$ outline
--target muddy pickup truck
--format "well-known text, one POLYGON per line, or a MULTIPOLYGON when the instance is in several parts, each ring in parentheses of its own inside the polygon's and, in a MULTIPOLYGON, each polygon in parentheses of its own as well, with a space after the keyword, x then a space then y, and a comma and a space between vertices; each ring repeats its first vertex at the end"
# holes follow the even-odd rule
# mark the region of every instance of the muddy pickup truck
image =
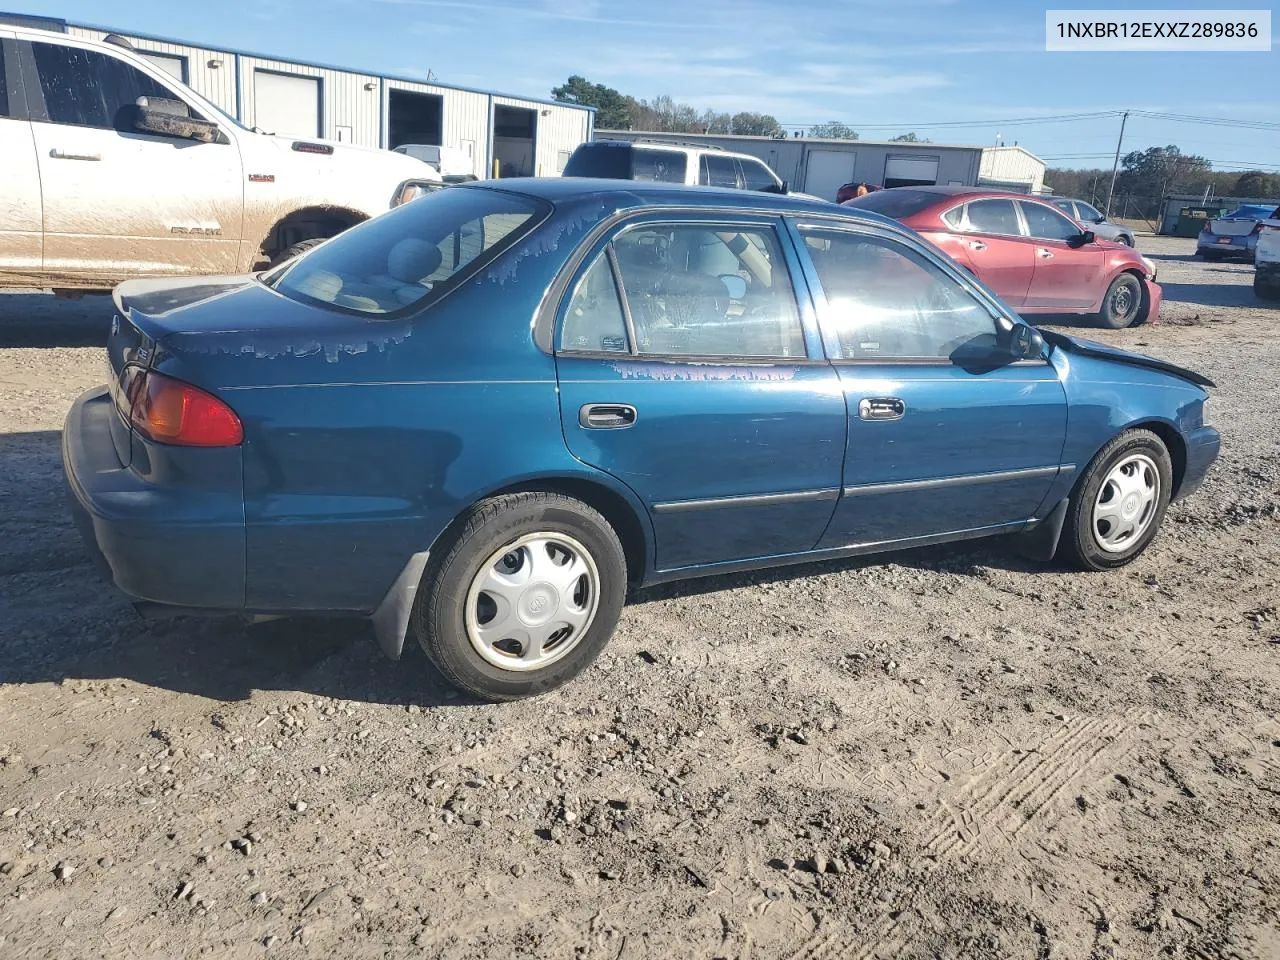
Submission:
POLYGON ((34 287, 73 292, 105 290, 131 277, 243 273, 279 261, 440 184, 440 175, 421 160, 392 152, 327 141, 276 136, 246 127, 133 51, 127 40, 113 37, 98 41, 0 23, 0 260, 0 288, 34 287))

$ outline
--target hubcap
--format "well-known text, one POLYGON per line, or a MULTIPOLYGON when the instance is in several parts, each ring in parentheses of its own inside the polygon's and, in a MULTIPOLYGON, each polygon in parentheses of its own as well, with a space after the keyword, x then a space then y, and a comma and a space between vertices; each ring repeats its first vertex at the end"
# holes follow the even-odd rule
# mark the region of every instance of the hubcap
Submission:
POLYGON ((494 552, 482 565, 472 581, 466 600, 465 627, 470 644, 487 662, 504 670, 527 671, 545 667, 568 654, 582 640, 593 620, 598 606, 599 572, 589 552, 578 540, 561 533, 528 534, 494 552))
POLYGON ((1118 462, 1108 473, 1099 491, 1093 510, 1092 524, 1094 537, 1100 548, 1109 553, 1120 553, 1132 547, 1152 524, 1159 501, 1160 489, 1160 473, 1154 462, 1144 454, 1134 454, 1118 462))

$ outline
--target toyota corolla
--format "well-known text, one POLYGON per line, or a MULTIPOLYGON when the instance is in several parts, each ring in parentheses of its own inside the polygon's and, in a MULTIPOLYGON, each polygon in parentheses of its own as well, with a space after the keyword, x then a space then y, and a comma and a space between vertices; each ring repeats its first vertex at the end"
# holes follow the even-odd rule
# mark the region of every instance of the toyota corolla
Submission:
POLYGON ((148 613, 271 615, 321 612, 370 618, 383 649, 394 659, 411 635, 449 681, 486 699, 511 699, 556 688, 589 665, 611 636, 630 585, 1007 534, 1029 555, 1102 572, 1131 562, 1150 546, 1170 502, 1197 489, 1218 452, 1218 432, 1205 422, 1206 378, 1161 361, 1030 328, 975 278, 897 222, 871 213, 759 193, 564 178, 461 185, 416 200, 342 234, 272 272, 251 276, 129 282, 119 287, 107 352, 110 383, 77 399, 62 435, 66 478, 82 533, 114 583, 148 613))

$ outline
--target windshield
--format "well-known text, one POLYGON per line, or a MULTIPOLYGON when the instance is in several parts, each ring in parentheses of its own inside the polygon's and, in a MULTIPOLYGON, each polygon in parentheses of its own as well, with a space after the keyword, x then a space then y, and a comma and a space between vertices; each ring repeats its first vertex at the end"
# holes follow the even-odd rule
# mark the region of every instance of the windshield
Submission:
POLYGON ((895 219, 901 219, 912 216, 944 200, 945 196, 936 192, 919 190, 905 187, 898 187, 871 192, 848 202, 844 205, 876 212, 895 219))
POLYGON ((547 209, 547 205, 532 198, 485 188, 453 187, 423 196, 349 230, 264 278, 265 284, 298 301, 384 318, 428 305, 459 285, 472 268, 479 268, 526 233, 547 209))
POLYGON ((1231 212, 1224 215, 1224 218, 1267 219, 1271 217, 1273 212, 1273 208, 1269 206, 1255 205, 1244 205, 1231 212))

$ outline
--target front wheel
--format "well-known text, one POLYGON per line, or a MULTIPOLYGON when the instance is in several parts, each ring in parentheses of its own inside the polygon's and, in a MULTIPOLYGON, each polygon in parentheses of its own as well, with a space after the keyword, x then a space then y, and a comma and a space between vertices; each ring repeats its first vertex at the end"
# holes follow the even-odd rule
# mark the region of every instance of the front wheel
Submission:
POLYGON ((1124 273, 1114 279, 1106 292, 1098 318, 1105 327, 1112 329, 1120 329, 1130 326, 1140 314, 1143 299, 1141 282, 1133 274, 1124 273))
POLYGON ((531 492, 497 496, 474 507, 428 565, 415 614, 415 633, 429 659, 451 683, 483 699, 493 701, 513 700, 546 692, 563 685, 591 664, 611 637, 624 602, 627 579, 625 555, 615 532, 602 515, 581 501, 556 493, 531 492))
POLYGON ((1134 429, 1121 434, 1108 443, 1087 467, 1071 497, 1058 555, 1085 570, 1098 571, 1112 569, 1128 564, 1143 552, 1155 536, 1166 512, 1172 490, 1172 463, 1166 447, 1158 436, 1148 430, 1134 429))
POLYGON ((274 268, 303 254, 329 239, 325 237, 316 237, 300 241, 279 252, 270 262, 269 268, 274 268))

